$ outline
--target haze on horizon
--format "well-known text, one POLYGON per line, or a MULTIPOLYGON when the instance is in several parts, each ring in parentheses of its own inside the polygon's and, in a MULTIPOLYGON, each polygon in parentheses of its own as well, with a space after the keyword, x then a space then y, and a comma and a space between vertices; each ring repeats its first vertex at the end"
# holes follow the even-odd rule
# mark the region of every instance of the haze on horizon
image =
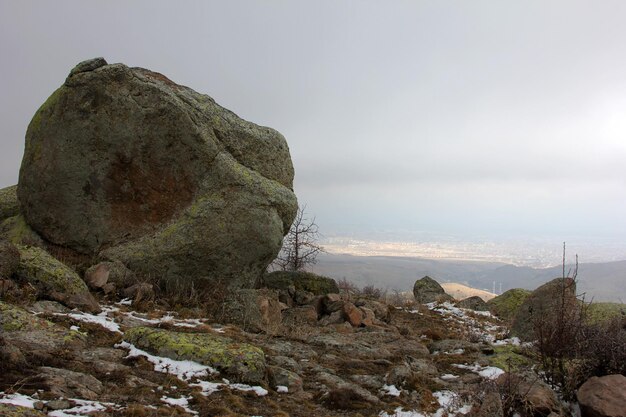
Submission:
POLYGON ((626 3, 619 1, 528 1, 524 2, 464 1, 284 1, 88 2, 63 0, 52 2, 37 1, 0 2, 0 52, 3 57, 0 81, 0 187, 16 184, 26 128, 37 107, 60 85, 76 62, 96 56, 161 72, 173 80, 207 94, 245 119, 277 129, 287 137, 296 171, 295 192, 327 235, 367 234, 421 231, 471 237, 492 236, 509 238, 554 235, 558 243, 574 235, 626 244, 626 53, 626 3))

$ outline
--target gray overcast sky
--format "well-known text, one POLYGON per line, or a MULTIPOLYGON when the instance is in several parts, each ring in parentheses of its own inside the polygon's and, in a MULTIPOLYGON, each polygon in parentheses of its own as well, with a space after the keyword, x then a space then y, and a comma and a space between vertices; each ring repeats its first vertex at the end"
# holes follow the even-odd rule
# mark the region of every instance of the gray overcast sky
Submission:
POLYGON ((15 184, 22 154, 25 129, 35 110, 64 79, 76 62, 96 56, 161 72, 173 80, 207 94, 246 119, 276 128, 287 137, 296 169, 295 190, 325 233, 392 229, 427 230, 461 234, 587 234, 626 238, 626 2, 620 1, 350 1, 88 1, 0 1, 0 186, 15 184))

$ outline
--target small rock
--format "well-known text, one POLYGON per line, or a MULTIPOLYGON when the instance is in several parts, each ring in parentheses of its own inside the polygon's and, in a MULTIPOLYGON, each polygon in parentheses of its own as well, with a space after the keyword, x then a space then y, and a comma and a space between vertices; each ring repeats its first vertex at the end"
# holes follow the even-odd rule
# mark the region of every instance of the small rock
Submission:
POLYGON ((411 378, 413 374, 412 370, 410 366, 406 364, 401 364, 395 366, 390 370, 385 379, 388 385, 394 385, 398 387, 404 386, 407 381, 411 378))
POLYGON ((116 261, 114 262, 101 262, 87 269, 84 276, 85 281, 92 289, 103 289, 108 284, 112 284, 117 288, 126 288, 131 286, 136 283, 137 279, 134 273, 127 268, 122 262, 116 261))
POLYGON ((302 391, 303 387, 303 382, 301 377, 295 373, 289 370, 274 366, 268 366, 268 380, 271 387, 283 386, 287 387, 290 393, 298 392, 302 391))
POLYGON ((358 327, 362 324, 363 316, 363 312, 351 303, 349 302, 344 302, 342 309, 342 314, 344 319, 348 322, 354 327, 358 327))
MULTIPOLYGON (((103 386, 101 382, 91 375, 59 368, 47 367, 41 367, 38 375, 32 377, 34 381, 41 381, 47 386, 50 393, 55 396, 69 398, 84 398, 90 400, 98 400, 103 391, 103 386)), ((27 381, 31 379, 27 377, 27 381)))
POLYGON ((336 311, 327 316, 322 317, 319 321, 319 325, 322 326, 328 326, 330 325, 343 323, 344 321, 343 315, 341 311, 336 311))
POLYGON ((344 301, 339 294, 328 294, 324 296, 322 300, 323 304, 324 312, 326 314, 330 314, 334 312, 342 309, 344 301))
POLYGON ((29 308, 29 310, 35 313, 60 314, 65 314, 70 312, 70 309, 55 301, 41 300, 32 304, 29 308))
POLYGON ((67 400, 63 399, 60 399, 56 400, 49 401, 44 405, 50 410, 59 410, 68 409, 72 407, 72 404, 67 400))
POLYGON ((295 307, 286 309, 282 311, 282 320, 284 325, 291 326, 309 325, 313 326, 317 324, 317 312, 314 306, 310 305, 295 307))
POLYGON ((133 299, 134 303, 138 304, 143 302, 152 301, 155 295, 154 290, 152 284, 146 283, 139 283, 123 290, 122 293, 123 297, 133 299))
POLYGON ((0 222, 8 218, 18 215, 19 211, 19 202, 17 198, 17 185, 12 186, 0 189, 0 222))
POLYGON ((18 249, 10 241, 0 240, 0 279, 9 279, 17 272, 20 262, 20 253, 18 249))
POLYGON ((108 65, 105 59, 101 57, 97 57, 83 61, 76 65, 70 72, 68 78, 80 73, 89 72, 101 67, 108 65))
POLYGON ((583 416, 588 417, 622 417, 626 415, 626 377, 617 374, 598 377, 593 377, 586 381, 578 390, 577 395, 583 416))

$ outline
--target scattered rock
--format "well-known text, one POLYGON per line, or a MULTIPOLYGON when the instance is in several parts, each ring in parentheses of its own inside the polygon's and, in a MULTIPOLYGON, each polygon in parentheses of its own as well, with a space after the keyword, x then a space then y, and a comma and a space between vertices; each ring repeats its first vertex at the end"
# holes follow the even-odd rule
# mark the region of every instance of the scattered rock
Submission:
POLYGON ((456 303, 456 307, 462 308, 469 309, 477 311, 489 311, 489 307, 487 303, 483 299, 478 296, 473 296, 464 299, 456 303))
POLYGON ((299 271, 295 272, 291 271, 275 271, 268 274, 264 275, 262 284, 265 287, 273 289, 286 290, 292 286, 297 290, 306 291, 316 295, 335 294, 339 293, 339 289, 334 279, 314 274, 309 272, 299 271))
POLYGON ((89 291, 84 281, 71 269, 53 257, 44 250, 36 247, 18 246, 21 258, 17 273, 18 277, 34 285, 44 297, 60 302, 72 308, 78 308, 88 312, 95 313, 101 311, 98 303, 89 291))
POLYGON ((573 322, 575 316, 580 315, 580 306, 576 296, 576 288, 575 281, 570 278, 557 278, 541 286, 531 293, 522 304, 515 315, 511 329, 511 333, 525 341, 535 340, 535 330, 539 322, 549 326, 555 325, 559 319, 558 314, 562 310, 565 322, 573 322))
POLYGON ((216 282, 223 280, 233 287, 252 286, 278 252, 297 210, 297 200, 292 190, 293 168, 286 141, 279 132, 243 120, 220 106, 211 98, 174 83, 161 74, 140 68, 130 68, 122 64, 107 65, 102 58, 80 63, 35 114, 28 128, 17 193, 23 214, 30 226, 49 241, 85 254, 99 254, 102 260, 121 261, 136 273, 183 281, 204 279, 216 282))
POLYGON ((411 367, 407 364, 400 364, 391 368, 385 378, 388 385, 394 385, 398 387, 404 386, 409 379, 413 376, 413 371, 411 367))
POLYGON ((0 279, 9 279, 16 273, 20 263, 20 252, 11 242, 5 241, 0 240, 0 279))
POLYGON ((416 281, 413 288, 413 292, 416 302, 421 304, 425 304, 437 301, 440 301, 441 297, 446 294, 444 290, 438 282, 428 276, 423 277, 423 278, 416 281))
POLYGON ((123 290, 122 293, 123 297, 127 298, 132 299, 134 303, 139 304, 143 302, 150 301, 154 300, 155 294, 152 284, 146 283, 138 283, 123 290))
POLYGON ((389 305, 384 303, 373 300, 367 299, 358 299, 354 304, 358 307, 364 307, 369 309, 373 311, 377 319, 382 321, 388 323, 390 319, 390 310, 389 305))
POLYGON ((309 305, 307 306, 299 306, 301 307, 288 308, 282 311, 282 321, 284 325, 291 326, 299 326, 306 325, 313 326, 317 324, 318 317, 317 312, 314 306, 309 305))
POLYGON ((226 375, 230 379, 247 383, 259 383, 263 380, 265 372, 265 357, 263 351, 258 347, 244 343, 238 343, 228 338, 208 333, 185 333, 145 327, 136 327, 125 331, 124 340, 150 353, 171 358, 177 360, 191 360, 215 368, 226 375))
POLYGON ((127 268, 124 264, 118 261, 113 262, 101 262, 91 267, 85 271, 85 282, 93 289, 103 289, 106 284, 113 284, 117 290, 129 287, 137 283, 137 279, 134 273, 127 268))
POLYGON ((10 217, 15 216, 19 214, 19 203, 17 197, 17 185, 12 186, 0 189, 0 222, 10 217))
POLYGON ((334 312, 342 310, 344 303, 344 301, 340 295, 335 293, 330 293, 332 294, 327 294, 323 296, 322 301, 323 310, 323 314, 330 314, 334 312))
POLYGON ((224 312, 223 317, 227 322, 239 325, 247 331, 256 332, 264 332, 272 334, 278 331, 281 325, 282 319, 281 308, 277 291, 266 289, 242 289, 234 291, 228 296, 224 302, 224 312))
POLYGON ((617 374, 598 377, 593 377, 586 381, 578 390, 577 395, 583 417, 622 417, 626 415, 626 376, 617 374))

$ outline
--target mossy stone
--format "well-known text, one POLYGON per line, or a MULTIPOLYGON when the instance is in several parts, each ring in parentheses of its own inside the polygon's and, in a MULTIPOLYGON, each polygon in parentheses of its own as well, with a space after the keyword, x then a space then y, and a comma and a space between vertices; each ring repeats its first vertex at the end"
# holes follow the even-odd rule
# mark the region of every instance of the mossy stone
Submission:
POLYGON ((17 197, 17 185, 12 186, 0 189, 0 221, 13 216, 17 215, 19 212, 19 203, 17 197))
POLYGON ((417 303, 424 304, 453 298, 449 296, 444 298, 446 294, 444 290, 439 283, 429 276, 424 276, 424 277, 416 281, 413 288, 413 293, 417 303))
POLYGON ((7 417, 44 417, 47 415, 40 411, 30 408, 16 405, 0 403, 0 416, 7 417))
POLYGON ((258 384, 264 379, 266 365, 264 352, 258 347, 244 343, 240 343, 225 337, 207 333, 185 333, 147 327, 135 327, 127 331, 124 335, 124 340, 142 349, 154 354, 177 360, 191 360, 214 368, 223 373, 230 379, 242 382, 258 384))
POLYGON ((35 286, 43 296, 59 302, 73 308, 78 308, 90 312, 100 312, 100 307, 89 291, 84 281, 70 268, 40 248, 36 247, 18 245, 21 259, 16 275, 35 286))
POLYGON ((334 293, 339 293, 339 289, 335 280, 331 278, 304 271, 275 271, 268 274, 263 277, 263 285, 267 288, 287 291, 292 285, 296 290, 309 292, 315 295, 322 295, 334 293))
POLYGON ((43 240, 26 222, 25 218, 20 214, 6 219, 0 224, 0 237, 9 241, 14 244, 31 245, 43 247, 45 244, 43 240))
POLYGON ((498 296, 488 301, 487 304, 491 312, 500 318, 506 321, 512 321, 517 311, 526 299, 532 292, 528 290, 518 288, 509 290, 498 296))

